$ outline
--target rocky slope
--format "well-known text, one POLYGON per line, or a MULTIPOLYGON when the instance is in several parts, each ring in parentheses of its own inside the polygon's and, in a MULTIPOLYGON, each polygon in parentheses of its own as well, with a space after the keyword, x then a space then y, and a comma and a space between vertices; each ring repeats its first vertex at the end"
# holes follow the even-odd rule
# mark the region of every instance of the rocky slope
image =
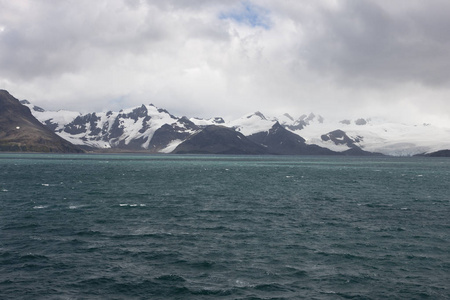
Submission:
POLYGON ((198 132, 176 147, 173 153, 178 154, 268 154, 268 151, 264 147, 257 143, 253 142, 242 134, 228 127, 213 125, 209 125, 198 132))
POLYGON ((83 152, 80 148, 73 145, 57 135, 47 127, 37 120, 31 113, 29 108, 22 105, 19 101, 4 90, 0 90, 0 151, 46 152, 83 152))
POLYGON ((338 153, 328 149, 315 145, 310 145, 306 144, 305 139, 294 133, 286 129, 277 121, 268 131, 255 133, 249 136, 250 140, 258 144, 265 146, 270 154, 291 155, 337 155, 338 153))

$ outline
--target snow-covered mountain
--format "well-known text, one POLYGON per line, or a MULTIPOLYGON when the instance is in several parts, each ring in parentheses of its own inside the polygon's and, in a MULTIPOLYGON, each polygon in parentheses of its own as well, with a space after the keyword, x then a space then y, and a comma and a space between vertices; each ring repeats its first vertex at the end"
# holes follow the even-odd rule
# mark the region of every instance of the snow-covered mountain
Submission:
POLYGON ((133 150, 147 150, 154 152, 169 153, 180 143, 188 137, 199 130, 197 126, 186 118, 179 118, 172 115, 164 109, 159 109, 152 105, 144 105, 115 112, 110 111, 106 112, 82 114, 70 111, 45 111, 44 109, 34 106, 27 101, 22 101, 23 104, 29 107, 35 117, 65 139, 77 145, 81 145, 96 148, 117 148, 133 150))
POLYGON ((397 156, 408 156, 417 154, 434 152, 443 149, 450 149, 450 128, 444 128, 428 124, 414 125, 390 122, 379 119, 358 119, 351 121, 346 120, 335 123, 325 120, 321 123, 315 123, 310 126, 306 126, 301 130, 295 130, 294 132, 301 135, 306 139, 308 143, 315 144, 336 151, 344 151, 355 146, 358 146, 366 151, 384 153, 382 154, 397 156), (345 135, 336 135, 336 130, 342 131, 345 135), (335 139, 330 138, 334 133, 335 139))
MULTIPOLYGON (((383 120, 362 118, 351 120, 331 121, 312 113, 303 115, 296 118, 287 113, 280 116, 271 117, 259 112, 248 114, 234 120, 225 120, 220 117, 207 119, 179 117, 174 116, 165 110, 158 108, 151 104, 122 110, 118 112, 100 112, 85 114, 69 111, 47 111, 23 99, 22 104, 27 105, 37 119, 65 139, 77 145, 88 146, 94 148, 113 148, 133 150, 144 150, 154 153, 170 153, 181 144, 209 126, 219 126, 231 128, 246 137, 261 133, 272 134, 275 123, 302 138, 307 145, 315 145, 342 153, 362 153, 366 151, 398 156, 406 156, 424 153, 428 153, 450 148, 450 128, 442 128, 428 124, 412 125, 388 122, 383 120)), ((259 140, 267 140, 259 135, 259 140)), ((209 130, 213 133, 221 130, 209 130)))

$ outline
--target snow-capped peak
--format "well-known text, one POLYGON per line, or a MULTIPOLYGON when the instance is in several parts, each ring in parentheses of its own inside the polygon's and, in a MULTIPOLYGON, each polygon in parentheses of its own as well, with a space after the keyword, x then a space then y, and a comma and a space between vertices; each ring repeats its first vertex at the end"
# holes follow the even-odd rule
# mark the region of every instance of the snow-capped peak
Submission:
POLYGON ((336 151, 342 151, 357 147, 370 152, 378 152, 390 155, 411 155, 436 151, 444 149, 450 149, 450 128, 442 128, 427 123, 419 125, 412 125, 395 123, 374 117, 369 118, 343 119, 339 121, 325 120, 322 116, 312 113, 301 115, 298 119, 287 113, 274 117, 266 115, 258 111, 243 116, 234 120, 226 121, 220 117, 207 119, 179 117, 173 116, 167 111, 151 104, 138 106, 124 109, 118 112, 96 112, 87 114, 71 111, 48 111, 32 105, 29 101, 23 100, 22 104, 30 108, 33 115, 40 121, 62 137, 75 144, 89 146, 97 148, 109 148, 113 147, 134 150, 140 149, 155 152, 169 153, 189 137, 209 125, 219 125, 232 128, 246 136, 261 132, 268 132, 276 123, 303 138, 307 144, 313 144, 336 151))

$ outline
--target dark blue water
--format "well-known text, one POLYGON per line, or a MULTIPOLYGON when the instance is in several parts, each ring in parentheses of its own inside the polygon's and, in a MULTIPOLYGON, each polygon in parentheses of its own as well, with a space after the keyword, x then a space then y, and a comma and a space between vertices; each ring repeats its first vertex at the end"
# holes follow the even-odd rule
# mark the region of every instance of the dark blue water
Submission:
POLYGON ((450 299, 450 160, 435 158, 370 158, 314 157, 87 155, 0 154, 0 299, 450 299))

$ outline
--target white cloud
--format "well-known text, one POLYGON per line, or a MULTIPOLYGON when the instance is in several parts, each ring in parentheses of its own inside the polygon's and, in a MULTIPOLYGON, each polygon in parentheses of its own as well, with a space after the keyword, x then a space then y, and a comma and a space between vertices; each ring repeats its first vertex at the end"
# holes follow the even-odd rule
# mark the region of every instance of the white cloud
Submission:
POLYGON ((425 117, 440 123, 450 119, 449 89, 450 45, 450 5, 443 1, 369 1, 365 0, 325 1, 227 1, 209 0, 173 1, 143 1, 125 0, 60 2, 0 0, 0 84, 18 98, 26 98, 48 109, 74 109, 82 111, 117 109, 151 102, 178 115, 211 117, 216 115, 235 116, 258 110, 268 113, 281 113, 288 111, 294 115, 312 111, 324 115, 352 115, 367 117, 374 115, 421 119, 425 117))

